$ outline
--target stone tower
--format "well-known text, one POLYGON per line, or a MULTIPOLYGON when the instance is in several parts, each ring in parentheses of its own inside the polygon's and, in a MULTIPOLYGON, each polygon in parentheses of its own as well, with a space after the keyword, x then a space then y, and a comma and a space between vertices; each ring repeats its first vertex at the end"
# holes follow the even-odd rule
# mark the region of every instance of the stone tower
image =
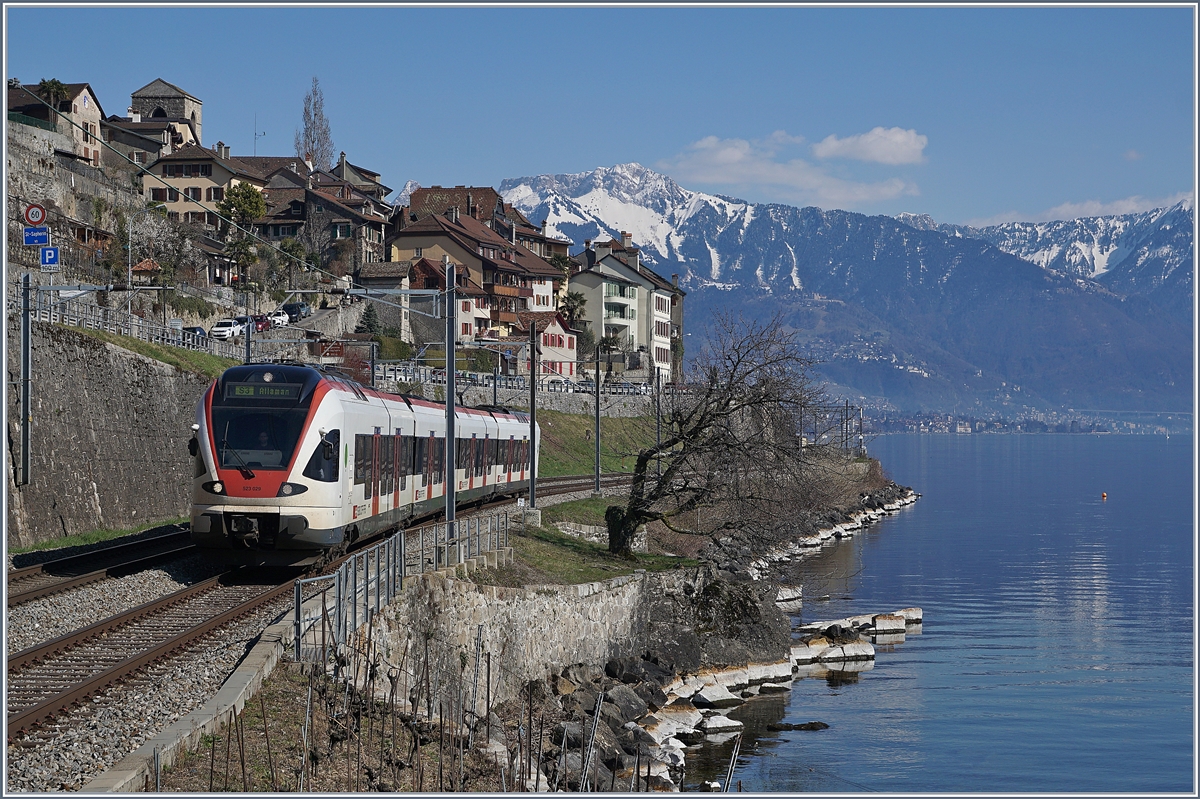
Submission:
POLYGON ((188 121, 192 125, 197 143, 202 143, 202 101, 176 86, 159 78, 131 94, 131 108, 140 114, 143 120, 159 118, 188 121))

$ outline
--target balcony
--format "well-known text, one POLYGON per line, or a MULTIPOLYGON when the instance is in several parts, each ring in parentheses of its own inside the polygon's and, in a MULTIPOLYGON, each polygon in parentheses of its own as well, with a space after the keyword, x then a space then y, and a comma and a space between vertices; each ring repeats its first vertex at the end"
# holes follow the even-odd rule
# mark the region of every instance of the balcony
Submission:
POLYGON ((484 290, 496 296, 500 296, 517 297, 521 296, 519 287, 515 286, 496 284, 484 284, 484 290))
POLYGON ((636 320, 636 309, 628 308, 614 308, 606 306, 604 313, 604 320, 617 319, 632 321, 636 320))
POLYGON ((518 322, 517 313, 499 310, 492 310, 490 314, 491 321, 503 324, 514 324, 518 322))

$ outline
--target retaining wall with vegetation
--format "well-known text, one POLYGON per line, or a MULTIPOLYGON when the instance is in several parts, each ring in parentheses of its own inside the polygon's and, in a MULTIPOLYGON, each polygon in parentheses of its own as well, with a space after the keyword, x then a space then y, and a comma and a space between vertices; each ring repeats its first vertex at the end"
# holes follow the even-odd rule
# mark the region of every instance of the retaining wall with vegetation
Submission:
POLYGON ((30 482, 19 487, 13 482, 20 457, 20 359, 19 316, 8 319, 8 439, 9 445, 7 543, 14 548, 98 529, 121 529, 187 514, 192 467, 186 444, 194 418, 194 406, 212 379, 186 372, 65 328, 42 324, 32 325, 32 408, 30 482))

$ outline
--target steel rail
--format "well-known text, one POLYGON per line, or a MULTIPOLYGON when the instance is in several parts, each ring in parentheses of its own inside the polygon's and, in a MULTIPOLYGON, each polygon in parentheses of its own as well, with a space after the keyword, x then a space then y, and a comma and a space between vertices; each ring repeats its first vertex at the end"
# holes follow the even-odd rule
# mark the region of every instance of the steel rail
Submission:
POLYGON ((184 546, 160 552, 135 560, 126 561, 119 564, 93 571, 74 577, 53 578, 52 582, 9 594, 7 598, 7 605, 11 608, 48 596, 108 579, 123 576, 148 567, 158 562, 181 556, 196 549, 195 545, 188 544, 184 546))
POLYGON ((10 675, 16 670, 33 665, 50 656, 132 623, 156 614, 167 608, 217 587, 223 575, 218 575, 160 598, 104 619, 55 639, 33 646, 9 656, 6 666, 10 675))
POLYGON ((126 563, 132 554, 164 546, 171 546, 190 542, 189 533, 186 529, 129 542, 102 547, 82 553, 55 559, 30 566, 9 570, 5 578, 10 589, 17 583, 46 574, 61 572, 65 573, 85 567, 88 572, 97 571, 96 564, 103 564, 107 561, 110 568, 126 563))
MULTIPOLYGON (((10 740, 13 733, 30 729, 53 717, 85 698, 129 676, 187 646, 198 641, 216 629, 234 621, 289 593, 293 589, 292 582, 288 581, 208 618, 204 621, 161 642, 142 652, 125 659, 32 706, 9 715, 7 720, 10 740)), ((214 589, 220 578, 215 578, 165 598, 170 605, 177 604, 185 592, 192 596, 214 589)), ((10 659, 10 676, 13 669, 13 660, 29 660, 35 650, 43 650, 42 658, 64 647, 61 640, 27 650, 10 659)), ((157 604, 160 611, 166 606, 160 601, 142 606, 134 610, 145 616, 149 607, 157 604)), ((86 638, 95 638, 95 629, 106 624, 111 625, 117 617, 93 626, 93 633, 86 638)), ((80 636, 81 631, 63 639, 80 636)))

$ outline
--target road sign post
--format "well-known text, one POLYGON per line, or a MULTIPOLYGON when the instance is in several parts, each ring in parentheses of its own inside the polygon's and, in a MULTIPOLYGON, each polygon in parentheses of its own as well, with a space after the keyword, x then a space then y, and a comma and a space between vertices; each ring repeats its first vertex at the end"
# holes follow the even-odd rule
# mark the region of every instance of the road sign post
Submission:
POLYGON ((32 203, 26 207, 24 214, 24 218, 27 224, 34 227, 40 226, 46 219, 46 212, 44 207, 39 204, 32 203))

